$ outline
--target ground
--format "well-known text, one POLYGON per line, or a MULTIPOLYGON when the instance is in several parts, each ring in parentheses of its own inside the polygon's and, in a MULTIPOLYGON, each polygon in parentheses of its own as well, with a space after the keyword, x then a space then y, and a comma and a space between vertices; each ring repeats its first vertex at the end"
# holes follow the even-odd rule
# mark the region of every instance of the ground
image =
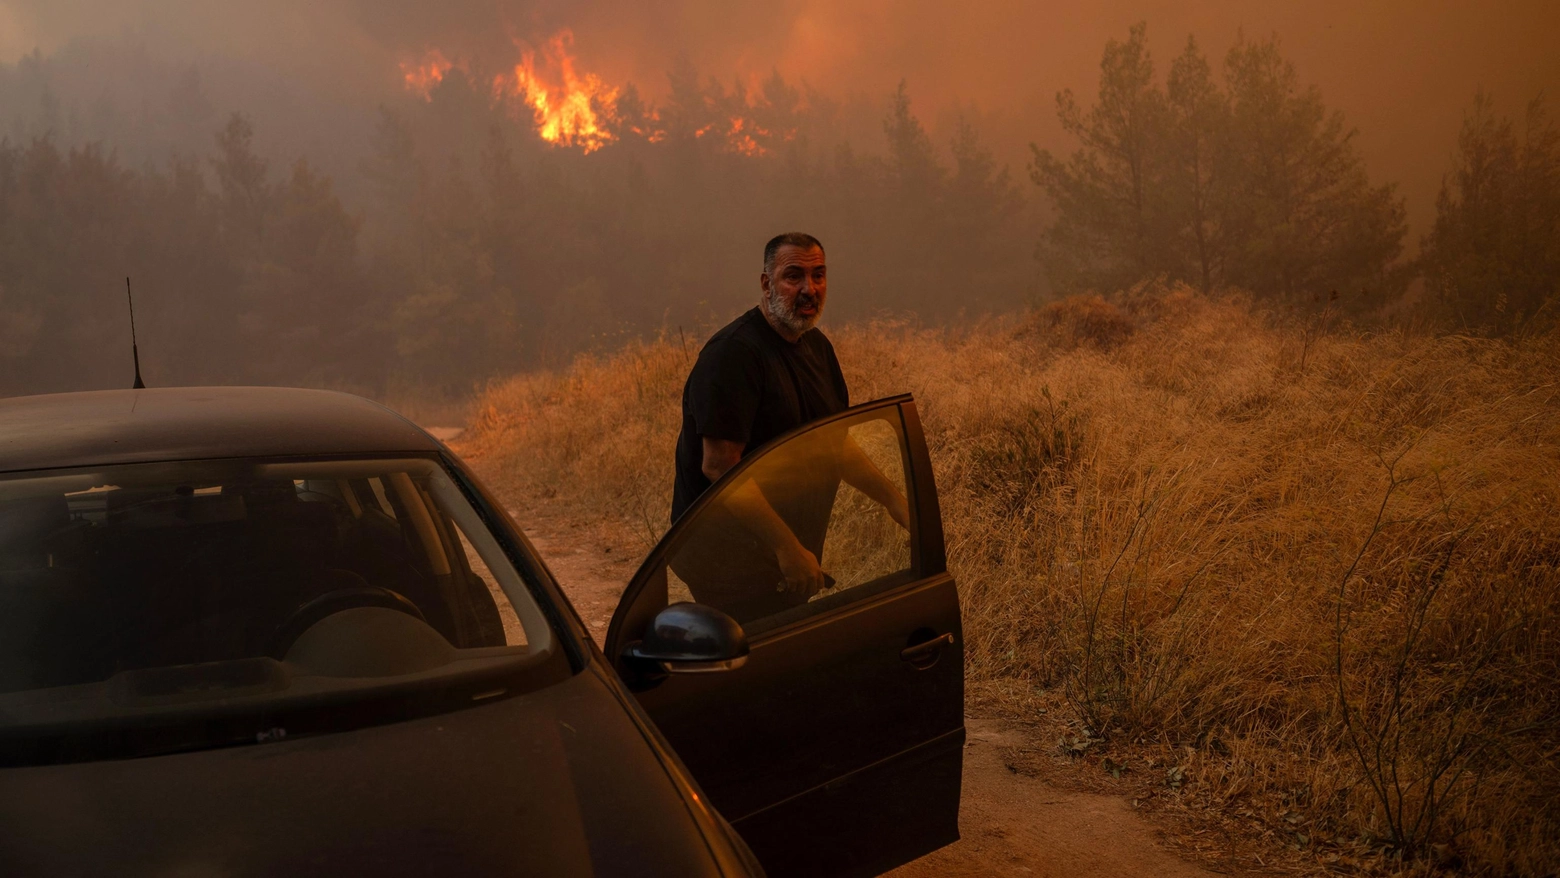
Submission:
POLYGON ((960 818, 961 840, 893 871, 894 878, 951 878, 955 876, 1021 876, 1091 878, 1107 876, 1203 876, 1214 874, 1175 857, 1159 844, 1154 826, 1120 797, 1064 790, 1013 770, 1004 751, 1029 745, 1027 735, 997 720, 971 716, 966 719, 968 741, 965 756, 960 818))

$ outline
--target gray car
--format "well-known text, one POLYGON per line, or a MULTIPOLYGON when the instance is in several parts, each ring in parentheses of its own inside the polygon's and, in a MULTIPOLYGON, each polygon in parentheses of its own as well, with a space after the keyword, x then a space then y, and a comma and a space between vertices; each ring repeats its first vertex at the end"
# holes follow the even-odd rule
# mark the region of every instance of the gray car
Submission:
POLYGON ((908 396, 872 402, 796 431, 747 456, 673 526, 630 581, 600 650, 521 530, 451 450, 391 410, 345 393, 269 388, 178 388, 65 394, 0 400, 0 872, 9 875, 870 875, 956 839, 963 737, 962 640, 955 584, 947 573, 936 492, 915 406, 908 396), (784 587, 763 564, 748 570, 732 559, 756 557, 737 505, 758 491, 798 534, 809 527, 833 588, 757 617, 694 601, 684 576, 717 575, 760 594, 784 587), (842 454, 866 455, 908 498, 910 522, 896 521, 841 479, 842 454))

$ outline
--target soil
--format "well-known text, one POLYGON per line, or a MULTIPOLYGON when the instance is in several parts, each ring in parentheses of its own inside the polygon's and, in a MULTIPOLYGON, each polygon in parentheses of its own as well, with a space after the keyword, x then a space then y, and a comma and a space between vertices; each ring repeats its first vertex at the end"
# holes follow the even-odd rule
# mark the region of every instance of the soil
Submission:
MULTIPOLYGON (((971 716, 966 719, 967 737, 960 819, 962 840, 888 873, 897 878, 930 878, 934 876, 1072 876, 1210 876, 1214 874, 1175 856, 1160 842, 1159 829, 1122 797, 1060 788, 1047 782, 1009 757, 1034 746, 1027 731, 992 717, 971 716)), ((636 569, 640 553, 628 538, 603 524, 578 521, 558 511, 532 511, 516 516, 600 644, 621 590, 636 569)))
POLYGON ((639 565, 640 553, 625 547, 621 535, 611 534, 601 525, 594 526, 556 514, 518 516, 512 509, 511 514, 521 525, 599 645, 604 645, 608 625, 624 588, 639 565))
POLYGON ((1160 846, 1155 827, 1121 797, 1065 790, 1013 770, 1003 752, 1009 748, 1028 746, 1028 736, 997 719, 966 717, 967 734, 960 816, 961 840, 888 873, 896 878, 950 878, 954 876, 1025 876, 1029 878, 1093 878, 1097 876, 1210 876, 1214 874, 1180 859, 1160 846))

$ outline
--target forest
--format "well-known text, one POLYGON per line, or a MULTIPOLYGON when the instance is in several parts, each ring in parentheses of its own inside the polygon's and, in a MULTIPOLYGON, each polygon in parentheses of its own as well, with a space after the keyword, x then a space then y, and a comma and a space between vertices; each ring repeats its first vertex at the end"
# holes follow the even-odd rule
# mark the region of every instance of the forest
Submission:
POLYGON ((262 153, 248 115, 216 113, 194 72, 174 80, 154 124, 188 133, 161 157, 125 158, 115 144, 116 114, 100 107, 96 127, 61 117, 50 59, 35 53, 0 69, 0 102, 9 120, 0 163, 0 394, 34 393, 125 384, 129 343, 124 278, 132 278, 145 376, 154 384, 279 383, 339 387, 376 395, 466 396, 489 379, 667 332, 695 341, 751 299, 759 244, 777 229, 805 226, 829 245, 838 290, 830 309, 837 320, 892 316, 934 323, 966 321, 1085 291, 1108 293, 1152 277, 1208 290, 1241 289, 1281 310, 1333 310, 1355 321, 1420 320, 1475 334, 1521 333, 1552 317, 1560 257, 1560 136, 1537 98, 1518 114, 1482 92, 1471 102, 1446 172, 1433 228, 1414 249, 1389 169, 1367 169, 1354 143, 1356 131, 1285 58, 1279 38, 1240 38, 1223 59, 1209 60, 1191 37, 1166 66, 1151 57, 1145 25, 1104 46, 1094 100, 1066 89, 1056 96, 1056 115, 1077 149, 1061 156, 1035 146, 1027 168, 1004 167, 970 121, 944 142, 928 136, 908 84, 870 101, 840 100, 775 73, 757 84, 721 80, 682 61, 668 72, 669 96, 652 106, 631 85, 589 97, 595 135, 550 140, 523 81, 503 95, 485 86, 493 71, 435 58, 434 75, 409 68, 407 94, 378 107, 375 127, 347 180, 334 179, 306 155, 286 160, 262 153))

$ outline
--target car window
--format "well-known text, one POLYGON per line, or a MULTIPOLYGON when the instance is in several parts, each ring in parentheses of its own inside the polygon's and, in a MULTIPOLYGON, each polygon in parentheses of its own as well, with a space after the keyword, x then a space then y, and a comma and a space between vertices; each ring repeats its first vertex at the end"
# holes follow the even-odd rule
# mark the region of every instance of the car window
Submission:
POLYGON ((527 641, 523 623, 498 582, 463 530, 452 524, 459 540, 464 562, 471 576, 479 580, 488 591, 498 612, 505 645, 515 646, 525 645, 527 641))
POLYGON ((436 684, 442 672, 466 673, 484 662, 502 663, 550 651, 554 637, 526 584, 475 510, 436 460, 191 461, 13 474, 0 478, 0 737, 9 722, 59 722, 180 707, 195 712, 236 696, 329 698, 410 678, 436 684), (169 685, 181 694, 170 703, 169 685))
POLYGON ((898 409, 879 409, 813 429, 770 450, 677 525, 680 533, 667 556, 669 599, 710 604, 736 618, 752 634, 801 619, 914 579, 911 537, 915 527, 913 504, 909 503, 907 447, 898 409), (822 588, 816 591, 797 585, 798 550, 804 550, 824 575, 822 588))

